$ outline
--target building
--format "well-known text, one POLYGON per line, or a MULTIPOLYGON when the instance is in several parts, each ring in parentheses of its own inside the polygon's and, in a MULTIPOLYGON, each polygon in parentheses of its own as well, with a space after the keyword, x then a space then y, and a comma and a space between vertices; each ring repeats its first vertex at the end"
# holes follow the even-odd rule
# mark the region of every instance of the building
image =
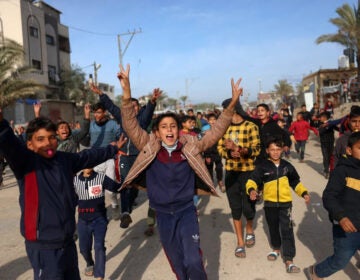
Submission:
MULTIPOLYGON (((54 100, 65 99, 62 95, 61 87, 57 84, 60 80, 60 73, 65 69, 70 69, 70 44, 68 27, 64 25, 60 22, 60 11, 42 1, 20 0, 13 0, 9 1, 0 1, 0 40, 9 39, 16 41, 24 47, 25 55, 25 63, 38 70, 28 76, 47 88, 42 92, 36 92, 36 99, 54 100)), ((21 109, 21 106, 25 106, 26 102, 14 104, 15 108, 7 108, 8 113, 18 111, 26 118, 32 118, 32 116, 28 116, 28 109, 25 108, 21 109)))
POLYGON ((317 102, 320 106, 320 108, 323 107, 327 100, 332 101, 335 107, 342 103, 347 102, 349 98, 351 98, 350 86, 350 82, 357 76, 357 68, 340 68, 338 69, 321 69, 304 77, 302 80, 302 84, 304 95, 304 97, 307 107, 312 108, 313 103, 317 102))

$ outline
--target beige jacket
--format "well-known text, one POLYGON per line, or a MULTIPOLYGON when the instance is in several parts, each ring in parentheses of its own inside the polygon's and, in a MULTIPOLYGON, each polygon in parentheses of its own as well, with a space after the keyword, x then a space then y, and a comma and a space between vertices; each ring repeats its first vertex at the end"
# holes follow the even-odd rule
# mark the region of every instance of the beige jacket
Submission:
MULTIPOLYGON (((232 118, 233 112, 225 109, 215 124, 205 135, 200 141, 196 136, 184 135, 179 138, 179 141, 183 144, 182 151, 191 167, 202 181, 206 184, 206 190, 197 189, 197 194, 210 194, 217 195, 213 181, 208 171, 201 153, 213 145, 223 136, 231 122, 232 118)), ((133 107, 130 101, 124 100, 121 109, 122 121, 122 125, 127 135, 140 152, 123 183, 122 188, 127 186, 144 171, 155 158, 161 147, 161 141, 153 133, 149 134, 139 126, 133 107)))

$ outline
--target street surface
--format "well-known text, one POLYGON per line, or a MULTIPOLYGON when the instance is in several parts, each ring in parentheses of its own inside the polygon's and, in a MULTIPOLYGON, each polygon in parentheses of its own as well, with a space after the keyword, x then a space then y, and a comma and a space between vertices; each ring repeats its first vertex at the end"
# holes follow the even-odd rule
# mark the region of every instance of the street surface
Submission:
MULTIPOLYGON (((226 196, 219 191, 221 198, 209 197, 201 197, 199 218, 201 233, 201 245, 203 252, 205 265, 209 280, 227 280, 240 279, 244 280, 291 279, 307 279, 304 273, 289 275, 285 270, 285 266, 280 258, 274 262, 268 262, 266 256, 270 251, 267 235, 267 228, 261 204, 257 206, 257 212, 255 225, 256 243, 255 247, 247 249, 247 257, 243 259, 236 258, 234 254, 236 243, 230 212, 226 196)), ((107 256, 106 279, 143 280, 161 280, 176 279, 174 275, 159 242, 159 237, 156 231, 152 237, 146 237, 143 233, 146 228, 146 221, 148 205, 145 192, 141 191, 137 201, 138 205, 132 213, 133 222, 128 229, 120 229, 118 221, 110 221, 106 238, 107 256)), ((296 241, 297 254, 293 262, 303 268, 321 260, 332 253, 332 244, 331 225, 328 219, 327 212, 323 209, 321 197, 326 181, 322 175, 322 158, 318 139, 312 134, 306 147, 305 162, 300 164, 296 154, 293 150, 290 161, 296 168, 305 186, 309 189, 312 201, 309 206, 305 205, 304 200, 293 193, 293 217, 295 224, 294 230, 296 241)), ((10 171, 7 167, 4 187, 0 188, 0 237, 0 280, 25 279, 32 279, 32 272, 25 251, 24 242, 19 230, 20 209, 18 203, 18 187, 10 171)), ((345 269, 328 278, 333 280, 360 279, 360 271, 356 265, 360 260, 358 253, 345 269)), ((83 280, 94 278, 84 276, 85 263, 79 253, 79 265, 83 280)))

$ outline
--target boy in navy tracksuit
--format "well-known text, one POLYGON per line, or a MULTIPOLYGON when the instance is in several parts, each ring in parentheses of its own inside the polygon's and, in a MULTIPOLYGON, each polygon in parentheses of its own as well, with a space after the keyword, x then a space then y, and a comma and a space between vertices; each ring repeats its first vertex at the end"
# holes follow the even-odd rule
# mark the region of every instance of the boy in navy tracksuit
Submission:
POLYGON ((104 279, 105 273, 106 249, 104 245, 108 222, 106 214, 105 201, 105 189, 115 193, 121 186, 121 185, 105 175, 104 173, 97 173, 90 168, 84 170, 74 178, 74 185, 75 191, 79 199, 78 204, 78 230, 80 251, 86 262, 87 266, 85 270, 85 276, 93 276, 98 279, 104 279), (94 262, 91 251, 92 250, 93 238, 94 240, 95 262, 94 262))
POLYGON ((360 154, 360 132, 355 132, 349 136, 346 152, 347 156, 341 158, 332 173, 323 194, 323 205, 328 212, 333 226, 332 232, 333 236, 333 240, 334 254, 316 265, 309 267, 308 271, 311 280, 319 280, 330 276, 345 267, 353 256, 360 248, 360 154))
MULTIPOLYGON (((75 230, 75 208, 77 204, 77 199, 73 184, 73 176, 82 169, 94 166, 111 158, 117 153, 118 147, 110 145, 105 148, 91 149, 76 153, 57 152, 56 125, 46 118, 36 118, 29 123, 26 133, 27 137, 26 148, 17 138, 6 120, 3 120, 0 110, 0 148, 14 173, 19 185, 20 194, 19 201, 21 209, 21 233, 25 239, 26 251, 34 272, 34 279, 80 279, 76 247, 73 237, 75 230)), ((117 144, 121 146, 123 142, 122 138, 117 144)))

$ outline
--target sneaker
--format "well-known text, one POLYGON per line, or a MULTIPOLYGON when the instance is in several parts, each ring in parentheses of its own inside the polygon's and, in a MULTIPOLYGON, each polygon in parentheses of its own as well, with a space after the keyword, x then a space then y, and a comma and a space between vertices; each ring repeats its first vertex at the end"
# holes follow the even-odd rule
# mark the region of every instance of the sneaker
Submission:
POLYGON ((113 220, 119 220, 120 218, 120 213, 119 206, 115 206, 117 207, 111 207, 111 216, 113 220))
POLYGON ((130 224, 131 222, 132 224, 132 220, 131 217, 128 213, 124 213, 121 216, 120 221, 121 221, 120 223, 120 227, 123 228, 128 228, 130 224))

